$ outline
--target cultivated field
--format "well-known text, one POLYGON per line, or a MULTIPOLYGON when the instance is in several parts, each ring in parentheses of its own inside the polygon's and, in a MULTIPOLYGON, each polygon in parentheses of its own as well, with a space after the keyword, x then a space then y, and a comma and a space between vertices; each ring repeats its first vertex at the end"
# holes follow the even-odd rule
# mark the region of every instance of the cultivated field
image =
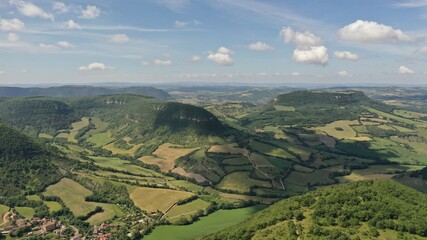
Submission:
POLYGON ((163 176, 162 175, 158 173, 151 170, 140 167, 137 166, 132 164, 128 161, 113 157, 91 157, 95 162, 95 164, 101 167, 107 168, 111 168, 120 171, 128 172, 134 174, 151 177, 159 176, 163 176))
POLYGON ((223 189, 236 191, 243 192, 249 192, 252 186, 253 187, 259 187, 270 188, 271 186, 270 182, 265 181, 261 181, 253 179, 250 178, 250 172, 234 172, 225 176, 221 182, 217 185, 218 188, 223 189))
POLYGON ((27 207, 16 207, 14 208, 19 214, 20 215, 24 217, 24 218, 28 219, 33 217, 35 213, 35 210, 33 208, 27 207))
POLYGON ((176 203, 180 200, 183 200, 190 197, 195 194, 193 193, 175 190, 156 188, 139 187, 130 191, 130 198, 134 201, 136 206, 137 206, 143 210, 150 212, 154 212, 158 210, 165 212, 176 203))
POLYGON ((139 158, 139 160, 147 164, 155 165, 159 166, 162 172, 167 172, 175 168, 175 160, 179 158, 187 155, 197 150, 197 148, 182 148, 181 146, 169 144, 168 143, 162 145, 157 149, 153 153, 154 156, 147 156, 139 158))
POLYGON ((246 155, 248 151, 244 149, 237 147, 239 146, 235 143, 231 143, 233 144, 219 145, 215 145, 211 147, 208 151, 208 152, 215 153, 222 153, 235 154, 246 155))
POLYGON ((293 159, 294 157, 293 155, 282 149, 274 146, 256 141, 252 141, 250 145, 251 148, 256 151, 265 155, 287 159, 293 159))

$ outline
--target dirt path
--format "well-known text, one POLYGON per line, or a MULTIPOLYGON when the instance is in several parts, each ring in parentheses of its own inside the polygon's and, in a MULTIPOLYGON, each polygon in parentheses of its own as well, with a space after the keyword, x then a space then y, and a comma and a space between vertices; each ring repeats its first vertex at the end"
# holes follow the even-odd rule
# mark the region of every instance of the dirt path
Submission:
POLYGON ((8 218, 11 213, 12 215, 12 212, 8 211, 10 212, 5 213, 3 216, 2 221, 3 221, 0 225, 0 227, 5 225, 9 223, 9 222, 8 218))

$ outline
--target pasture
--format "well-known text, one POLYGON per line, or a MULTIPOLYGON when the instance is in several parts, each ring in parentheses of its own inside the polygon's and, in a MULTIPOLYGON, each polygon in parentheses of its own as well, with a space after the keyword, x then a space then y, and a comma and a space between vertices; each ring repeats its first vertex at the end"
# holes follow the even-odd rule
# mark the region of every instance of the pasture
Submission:
POLYGON ((225 176, 222 180, 217 186, 218 188, 227 190, 231 190, 241 192, 249 192, 252 186, 253 187, 270 188, 271 186, 270 182, 251 179, 250 176, 250 172, 234 172, 225 176))
POLYGON ((291 154, 284 150, 280 148, 267 144, 256 141, 252 141, 250 145, 251 148, 256 151, 262 154, 285 159, 294 159, 295 157, 291 154))
POLYGON ((95 147, 102 147, 114 141, 115 140, 112 136, 111 132, 107 131, 106 132, 98 133, 88 138, 87 141, 93 144, 94 144, 95 147))
POLYGON ((33 208, 27 207, 17 207, 13 208, 15 209, 17 213, 26 219, 29 219, 33 217, 35 213, 35 210, 33 208))
POLYGON ((257 212, 267 207, 263 205, 258 205, 251 207, 238 209, 228 210, 220 210, 205 217, 200 218, 200 220, 192 224, 184 226, 175 226, 171 225, 165 226, 160 226, 156 228, 148 235, 143 238, 143 240, 156 240, 163 239, 186 240, 194 239, 223 229, 231 226, 241 222, 247 218, 253 216, 257 212))
POLYGON ((45 201, 44 203, 48 208, 50 213, 56 212, 62 209, 62 208, 61 204, 55 201, 45 201))
POLYGON ((71 179, 64 178, 56 184, 49 186, 46 190, 44 194, 48 196, 56 196, 60 198, 68 208, 72 211, 75 216, 83 216, 92 211, 98 206, 102 207, 104 211, 96 214, 86 221, 92 224, 97 224, 113 218, 116 216, 123 216, 124 214, 116 205, 103 203, 93 202, 89 202, 85 201, 85 197, 91 195, 92 192, 71 179))
POLYGON ((166 219, 172 223, 173 224, 182 218, 187 218, 185 219, 191 220, 190 217, 195 214, 200 210, 204 211, 210 204, 209 203, 205 201, 200 199, 196 199, 196 200, 190 202, 182 205, 178 205, 172 208, 166 215, 166 219))
POLYGON ((291 172, 284 182, 288 182, 297 185, 303 186, 307 186, 308 184, 313 185, 320 185, 333 184, 334 180, 330 178, 329 177, 330 172, 325 170, 316 170, 311 173, 304 173, 295 171, 291 172))
POLYGON ((175 190, 157 188, 137 187, 130 191, 130 197, 134 202, 136 206, 143 210, 150 212, 154 212, 158 210, 165 212, 176 203, 181 200, 186 199, 194 195, 194 193, 175 190))
POLYGON ((120 159, 121 158, 111 157, 91 157, 95 162, 95 164, 101 167, 107 168, 111 168, 116 170, 149 177, 159 177, 163 176, 161 174, 148 169, 143 168, 132 164, 128 161, 120 159))

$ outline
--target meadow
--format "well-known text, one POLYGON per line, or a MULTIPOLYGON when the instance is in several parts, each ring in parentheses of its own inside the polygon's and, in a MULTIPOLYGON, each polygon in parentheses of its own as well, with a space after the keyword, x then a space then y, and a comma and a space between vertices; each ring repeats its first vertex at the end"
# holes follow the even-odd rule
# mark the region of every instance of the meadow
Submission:
POLYGON ((193 193, 189 192, 175 190, 156 188, 137 187, 129 191, 130 197, 134 202, 136 206, 143 210, 150 212, 155 212, 158 210, 165 212, 175 204, 179 201, 186 199, 194 195, 193 193))
POLYGON ((225 176, 223 179, 217 186, 220 189, 231 190, 246 193, 250 191, 252 186, 253 187, 259 187, 270 188, 271 186, 270 182, 256 180, 250 178, 250 172, 234 172, 225 176))
POLYGON ((265 208, 265 205, 257 205, 259 206, 230 210, 220 210, 205 217, 201 217, 199 221, 195 222, 192 224, 184 226, 160 226, 155 229, 148 235, 143 238, 143 240, 156 240, 163 239, 186 240, 194 239, 201 236, 221 230, 241 222, 248 218, 252 216, 257 212, 265 208))

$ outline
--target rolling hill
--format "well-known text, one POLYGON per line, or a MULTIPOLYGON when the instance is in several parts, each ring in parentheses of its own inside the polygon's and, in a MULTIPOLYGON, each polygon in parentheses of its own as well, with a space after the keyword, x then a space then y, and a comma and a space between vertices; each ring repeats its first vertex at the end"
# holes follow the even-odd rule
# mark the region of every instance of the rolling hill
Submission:
POLYGON ((171 99, 171 97, 166 91, 159 89, 151 87, 140 87, 136 86, 119 88, 121 87, 105 87, 83 86, 58 86, 60 87, 38 88, 30 88, 8 87, 0 87, 0 97, 18 97, 41 96, 67 98, 79 97, 88 96, 109 95, 116 94, 132 94, 144 96, 152 97, 160 99, 171 99))
POLYGON ((382 180, 380 181, 366 181, 324 188, 299 196, 283 200, 258 213, 250 219, 238 225, 203 238, 211 240, 216 239, 323 239, 423 239, 427 236, 427 224, 425 220, 427 216, 427 195, 390 180, 382 180))
POLYGON ((28 192, 39 191, 44 187, 58 180, 61 175, 55 161, 60 158, 54 155, 43 145, 23 134, 17 130, 3 123, 0 123, 0 196, 6 196, 19 195, 24 191, 28 192))

